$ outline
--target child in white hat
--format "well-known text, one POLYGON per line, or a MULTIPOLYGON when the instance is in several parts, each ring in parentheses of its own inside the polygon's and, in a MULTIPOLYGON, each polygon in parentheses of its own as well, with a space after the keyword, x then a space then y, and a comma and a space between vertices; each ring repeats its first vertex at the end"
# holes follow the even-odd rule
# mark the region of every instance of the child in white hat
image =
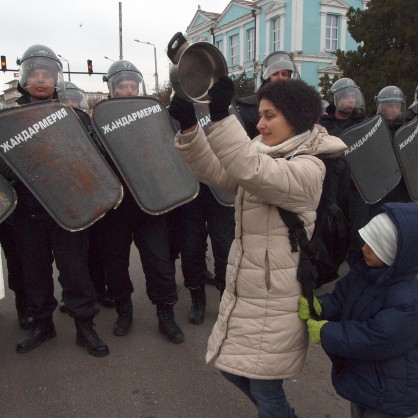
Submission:
POLYGON ((376 216, 359 232, 365 243, 349 273, 337 283, 333 292, 315 298, 314 305, 320 320, 311 317, 306 299, 302 297, 299 304, 299 317, 307 322, 312 343, 320 343, 333 362, 332 381, 338 394, 351 402, 351 418, 394 418, 409 417, 418 413, 418 203, 390 203, 382 206, 381 213, 376 216))

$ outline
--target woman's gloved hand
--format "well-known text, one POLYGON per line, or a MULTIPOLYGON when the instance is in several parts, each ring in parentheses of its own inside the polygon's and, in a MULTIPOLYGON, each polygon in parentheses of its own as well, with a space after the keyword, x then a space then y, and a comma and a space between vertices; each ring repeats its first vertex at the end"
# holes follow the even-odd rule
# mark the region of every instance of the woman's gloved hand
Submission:
POLYGON ((197 123, 197 120, 193 103, 185 100, 180 97, 175 93, 171 100, 170 105, 168 109, 169 114, 176 120, 178 121, 180 125, 181 131, 194 127, 197 123))
POLYGON ((221 120, 230 115, 228 110, 232 100, 234 93, 234 85, 232 81, 229 77, 225 76, 221 76, 208 92, 208 93, 211 98, 209 105, 210 117, 213 122, 221 120))
MULTIPOLYGON (((299 318, 306 321, 313 318, 310 312, 307 298, 303 296, 302 295, 299 299, 299 307, 298 311, 299 315, 299 318)), ((314 296, 313 301, 314 309, 318 316, 320 315, 322 311, 322 307, 319 300, 314 296)))

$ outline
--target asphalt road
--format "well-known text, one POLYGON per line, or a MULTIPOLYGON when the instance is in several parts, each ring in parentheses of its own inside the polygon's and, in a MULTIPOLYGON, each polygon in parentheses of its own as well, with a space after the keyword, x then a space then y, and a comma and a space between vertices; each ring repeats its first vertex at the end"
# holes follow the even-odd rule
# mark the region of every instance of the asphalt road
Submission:
MULTIPOLYGON (((114 309, 102 308, 95 321, 99 335, 109 346, 111 354, 103 358, 94 358, 75 344, 75 328, 72 319, 57 310, 54 319, 58 336, 31 352, 24 354, 16 354, 15 343, 26 335, 18 326, 12 293, 6 289, 6 299, 0 300, 0 417, 9 418, 89 417, 110 418, 154 418, 173 417, 256 418, 257 411, 250 401, 220 375, 213 365, 206 365, 204 359, 207 340, 217 315, 219 295, 215 288, 207 285, 208 303, 205 323, 197 326, 190 324, 186 318, 190 305, 190 295, 182 284, 181 272, 178 263, 177 276, 179 300, 175 307, 176 320, 185 332, 185 342, 178 345, 171 344, 158 332, 155 308, 147 299, 144 289, 144 278, 137 251, 133 248, 131 255, 131 276, 134 282, 134 323, 131 332, 125 337, 113 336, 112 329, 116 314, 114 309)), ((349 418, 349 403, 336 394, 330 382, 330 362, 320 347, 310 345, 307 362, 302 375, 285 382, 285 391, 299 418, 349 418)), ((56 284, 56 296, 59 300, 60 286, 56 284)), ((213 266, 211 259, 207 265, 212 272, 213 266)))

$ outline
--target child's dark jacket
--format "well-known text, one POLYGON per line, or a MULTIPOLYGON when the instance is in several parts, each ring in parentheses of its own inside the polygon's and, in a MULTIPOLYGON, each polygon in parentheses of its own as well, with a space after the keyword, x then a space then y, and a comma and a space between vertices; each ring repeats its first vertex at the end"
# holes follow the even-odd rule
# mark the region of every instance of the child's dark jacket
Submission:
POLYGON ((418 212, 418 203, 390 203, 382 206, 381 210, 388 214, 398 229, 398 246, 395 261, 391 267, 379 268, 368 268, 360 256, 348 274, 338 282, 332 294, 319 296, 323 309, 321 318, 329 320, 321 329, 321 342, 324 349, 333 361, 332 381, 336 391, 344 398, 364 406, 392 415, 404 417, 413 415, 418 412, 418 212))

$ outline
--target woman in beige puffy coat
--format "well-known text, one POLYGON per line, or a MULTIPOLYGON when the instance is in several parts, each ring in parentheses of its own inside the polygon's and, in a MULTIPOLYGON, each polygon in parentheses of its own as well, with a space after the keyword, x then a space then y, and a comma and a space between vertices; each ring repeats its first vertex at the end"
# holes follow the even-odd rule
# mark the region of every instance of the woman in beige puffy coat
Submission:
POLYGON ((275 207, 280 206, 299 215, 311 237, 325 173, 325 166, 315 155, 335 157, 347 148, 340 139, 328 135, 325 129, 315 124, 321 113, 321 99, 316 91, 301 80, 282 80, 267 84, 258 90, 260 120, 257 126, 261 134, 252 141, 234 115, 229 115, 228 108, 233 95, 233 82, 227 77, 221 77, 209 92, 212 99, 209 106, 211 118, 214 123, 208 138, 196 122, 193 105, 174 96, 169 109, 170 114, 180 122, 181 130, 176 136, 175 145, 200 181, 236 194, 235 209, 236 230, 228 261, 226 287, 220 306, 219 315, 208 342, 206 362, 214 361, 226 378, 238 386, 257 406, 260 417, 294 417, 293 410, 287 402, 282 386, 283 379, 299 374, 304 364, 307 346, 306 325, 298 318, 298 300, 301 295, 301 286, 296 276, 300 252, 292 253, 287 228, 275 207))

